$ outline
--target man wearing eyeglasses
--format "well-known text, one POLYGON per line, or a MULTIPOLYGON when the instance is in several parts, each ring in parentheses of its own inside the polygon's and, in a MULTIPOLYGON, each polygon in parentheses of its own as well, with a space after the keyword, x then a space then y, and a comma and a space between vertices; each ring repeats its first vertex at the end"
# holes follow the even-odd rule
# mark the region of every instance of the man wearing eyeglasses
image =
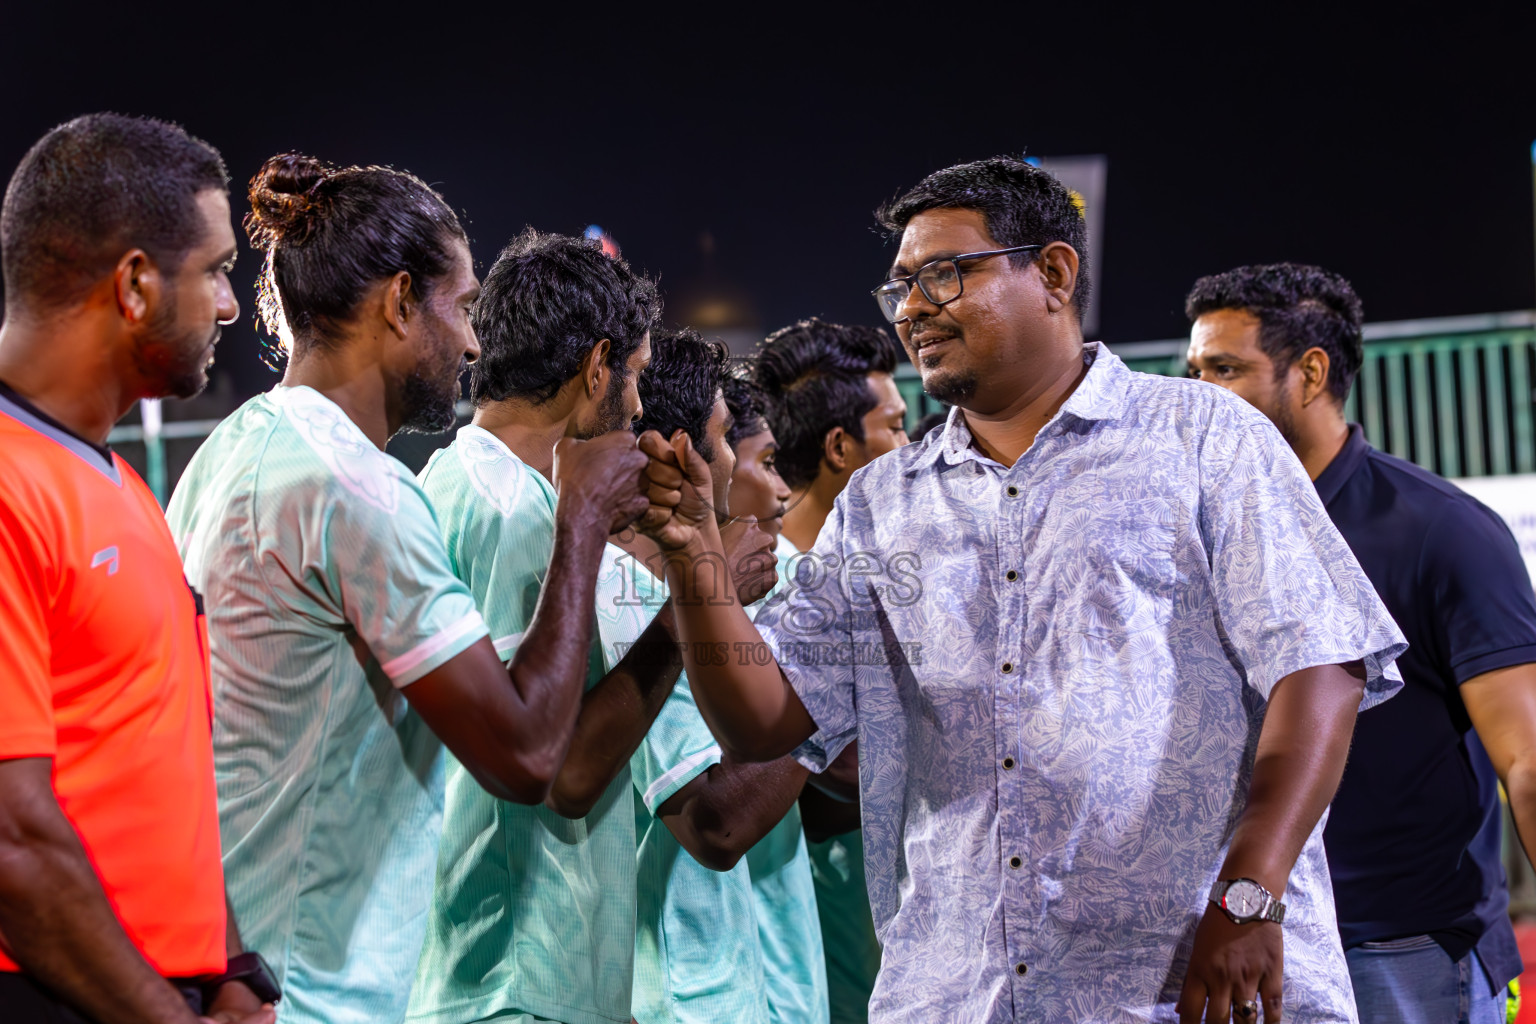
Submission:
MULTIPOLYGON (((857 738, 867 872, 884 957, 869 1009, 872 1023, 1258 1020, 1320 1023, 1356 1020, 1349 979, 1336 930, 1320 823, 1340 777, 1356 713, 1402 686, 1391 664, 1406 646, 1284 441, 1268 421, 1217 387, 1132 373, 1102 345, 1083 343, 1079 316, 1088 292, 1086 229, 1071 194, 1046 172, 999 157, 938 171, 882 210, 881 223, 901 239, 894 268, 875 294, 933 395, 956 406, 945 426, 858 471, 838 500, 794 589, 760 611, 755 623, 774 658, 761 657, 751 625, 718 584, 688 579, 685 557, 668 567, 674 594, 691 585, 702 600, 678 603, 678 623, 699 709, 731 755, 764 760, 793 749, 817 771, 857 738), (707 656, 724 643, 736 658, 728 670, 707 656)), ((669 450, 652 439, 652 520, 668 548, 716 559, 721 545, 706 503, 708 471, 685 444, 669 450)))

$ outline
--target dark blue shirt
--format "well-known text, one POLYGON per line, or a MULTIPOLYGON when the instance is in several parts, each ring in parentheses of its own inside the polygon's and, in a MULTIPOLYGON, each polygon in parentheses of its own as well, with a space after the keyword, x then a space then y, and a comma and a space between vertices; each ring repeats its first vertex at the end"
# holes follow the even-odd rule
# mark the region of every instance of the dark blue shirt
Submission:
POLYGON ((1496 987, 1519 975, 1522 965, 1508 916, 1508 888, 1501 857, 1502 816, 1495 772, 1474 731, 1458 686, 1485 672, 1536 661, 1536 597, 1516 543, 1504 521, 1474 498, 1426 470, 1372 448, 1354 423, 1343 450, 1314 483, 1326 509, 1410 643, 1397 662, 1406 684, 1396 697, 1361 714, 1340 788, 1324 834, 1344 947, 1428 933, 1456 961, 1475 947, 1496 987))

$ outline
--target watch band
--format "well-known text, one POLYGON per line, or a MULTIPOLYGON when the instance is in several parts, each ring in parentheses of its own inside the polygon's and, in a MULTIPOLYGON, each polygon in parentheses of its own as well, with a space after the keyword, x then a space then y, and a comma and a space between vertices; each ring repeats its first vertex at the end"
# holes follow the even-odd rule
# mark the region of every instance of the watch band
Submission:
POLYGON ((210 1000, 217 992, 218 988, 229 982, 238 981, 247 986, 264 1003, 277 1003, 281 998, 281 990, 272 971, 262 956, 253 950, 229 957, 226 970, 223 974, 204 982, 202 987, 210 1000))

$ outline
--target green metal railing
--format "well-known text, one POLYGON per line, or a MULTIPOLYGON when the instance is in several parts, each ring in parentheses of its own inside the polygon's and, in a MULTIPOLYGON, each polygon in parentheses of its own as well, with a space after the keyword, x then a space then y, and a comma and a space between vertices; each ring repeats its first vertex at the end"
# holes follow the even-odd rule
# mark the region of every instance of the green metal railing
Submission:
MULTIPOLYGON (((1346 416, 1361 423, 1372 444, 1448 478, 1536 472, 1536 402, 1531 391, 1536 381, 1536 311, 1366 325, 1364 362, 1357 383, 1346 403, 1346 416)), ((1187 338, 1110 346, 1133 370, 1177 376, 1184 375, 1187 338)), ((943 407, 923 393, 915 367, 903 363, 896 378, 907 404, 909 430, 925 414, 943 407)))
MULTIPOLYGON (((1345 409, 1348 416, 1363 423, 1368 437, 1377 446, 1448 477, 1536 472, 1536 410, 1531 389, 1536 385, 1536 310, 1511 313, 1366 325, 1365 363, 1345 409)), ((144 402, 139 421, 114 428, 108 443, 128 448, 127 457, 143 466, 148 484, 164 504, 173 485, 166 455, 166 441, 203 438, 218 424, 214 419, 161 421, 159 402, 144 402)), ((1187 338, 1111 345, 1133 370, 1183 376, 1187 338)), ((908 406, 907 426, 910 431, 924 415, 945 408, 922 391, 916 367, 902 362, 895 377, 908 406)))
MULTIPOLYGON (((1361 422, 1368 438, 1378 447, 1448 478, 1536 472, 1536 405, 1531 388, 1536 381, 1536 312, 1523 312, 1366 325, 1363 367, 1346 405, 1347 418, 1361 422)), ((1112 347, 1130 366, 1146 372, 1184 375, 1187 338, 1112 347)))

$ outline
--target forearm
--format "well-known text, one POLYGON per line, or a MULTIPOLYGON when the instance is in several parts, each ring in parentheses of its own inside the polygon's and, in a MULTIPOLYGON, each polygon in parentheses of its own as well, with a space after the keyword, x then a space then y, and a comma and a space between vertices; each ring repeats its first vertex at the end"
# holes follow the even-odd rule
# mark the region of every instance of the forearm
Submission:
POLYGON ((1528 858, 1536 863, 1536 664, 1524 663, 1489 671, 1462 682, 1460 692, 1474 728, 1504 787, 1517 833, 1528 858))
POLYGON ((668 556, 665 568, 674 603, 678 636, 689 681, 703 717, 725 750, 741 761, 765 761, 780 757, 811 736, 815 726, 773 657, 760 657, 763 640, 738 603, 729 572, 710 570, 711 565, 725 566, 724 554, 717 527, 711 522, 700 527, 698 541, 668 556))
POLYGON ((1328 665, 1301 670, 1282 679, 1273 690, 1258 744, 1247 804, 1236 825, 1227 858, 1221 869, 1220 878, 1250 877, 1279 897, 1286 887, 1290 873, 1306 841, 1332 799, 1341 779, 1363 689, 1363 671, 1357 666, 1328 665))
POLYGON ((1536 864, 1536 751, 1515 761, 1505 775, 1504 783, 1510 810, 1518 837, 1528 860, 1536 864))
POLYGON ((557 511, 555 537, 549 570, 523 640, 508 668, 516 698, 504 722, 509 740, 530 755, 552 760, 551 778, 569 747, 585 687, 594 613, 596 579, 606 539, 599 523, 579 513, 561 514, 557 511))
POLYGON ((0 927, 9 955, 30 975, 90 1018, 136 1024, 195 1024, 196 1019, 178 993, 160 977, 131 943, 114 914, 89 861, 71 829, 69 836, 8 835, 0 846, 0 927))
POLYGON ((662 813, 663 820, 686 848, 704 865, 720 870, 727 870, 780 822, 799 797, 810 772, 789 756, 765 763, 748 763, 726 760, 695 780, 696 786, 686 794, 686 803, 675 816, 662 813))
POLYGON ((682 669, 671 602, 667 602, 613 670, 584 694, 568 753, 545 805, 565 817, 584 817, 629 760, 667 700, 682 669))

